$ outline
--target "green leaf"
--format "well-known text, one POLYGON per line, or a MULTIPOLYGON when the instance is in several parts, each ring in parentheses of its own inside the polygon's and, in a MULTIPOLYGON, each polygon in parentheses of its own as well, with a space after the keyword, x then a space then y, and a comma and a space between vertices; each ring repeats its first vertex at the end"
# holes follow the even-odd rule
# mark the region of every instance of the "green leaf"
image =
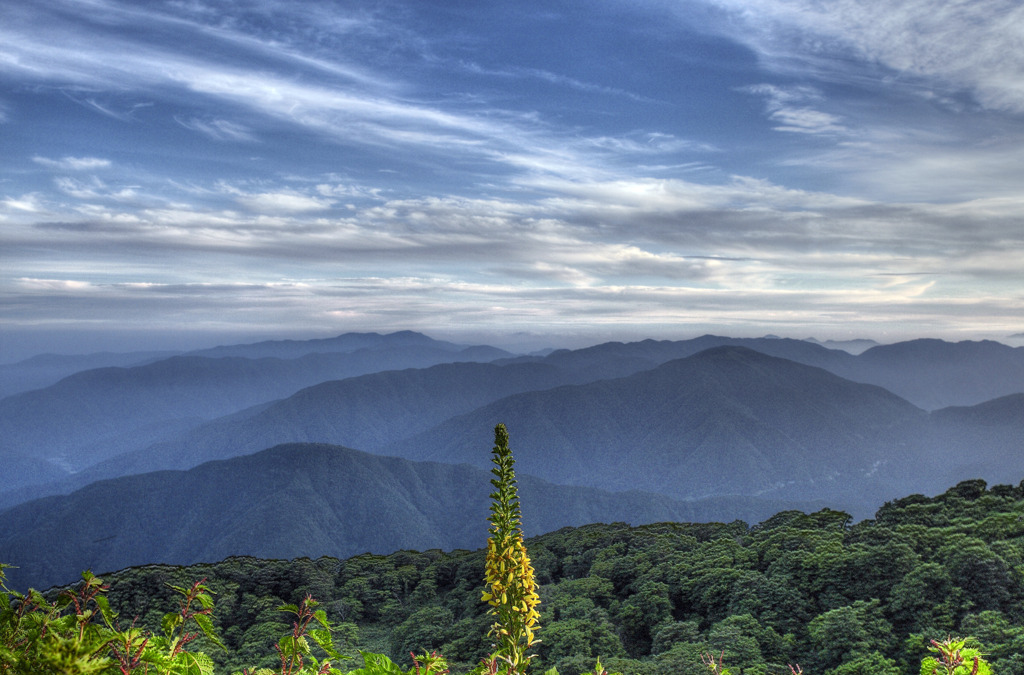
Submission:
POLYGON ((350 675, 404 675, 403 671, 386 655, 362 651, 360 651, 365 663, 365 667, 354 671, 350 671, 350 675))
POLYGON ((199 593, 196 595, 196 599, 200 604, 204 610, 210 610, 214 608, 214 602, 211 596, 207 593, 199 593))
POLYGON ((216 634, 216 632, 212 620, 209 615, 203 614, 195 614, 193 618, 202 631, 204 635, 222 649, 226 651, 228 650, 216 634))
POLYGON ((182 652, 177 655, 172 664, 171 671, 175 675, 214 675, 214 664, 210 657, 203 653, 182 652))
POLYGON ((174 632, 182 623, 182 617, 176 613, 166 613, 161 622, 161 628, 166 636, 170 637, 174 632))
POLYGON ((112 625, 117 615, 112 612, 109 605, 109 601, 107 597, 103 595, 98 595, 95 599, 95 601, 105 622, 108 626, 112 625))
POLYGON ((311 630, 309 635, 332 660, 346 660, 352 657, 342 654, 334 647, 330 631, 324 630, 311 630))
POLYGON ((173 585, 168 583, 167 586, 181 595, 186 596, 189 594, 190 590, 182 587, 173 585))
POLYGON ((306 655, 311 654, 309 645, 305 638, 301 636, 297 638, 291 635, 285 635, 279 640, 278 645, 282 652, 288 656, 292 656, 297 654, 306 655))

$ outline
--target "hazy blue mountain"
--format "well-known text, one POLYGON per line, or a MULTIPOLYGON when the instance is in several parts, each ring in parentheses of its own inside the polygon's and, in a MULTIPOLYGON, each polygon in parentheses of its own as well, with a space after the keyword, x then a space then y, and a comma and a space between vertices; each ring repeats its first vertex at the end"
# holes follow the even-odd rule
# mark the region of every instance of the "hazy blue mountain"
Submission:
POLYGON ((389 371, 323 383, 304 389, 287 398, 253 410, 251 415, 242 413, 202 425, 185 436, 106 463, 105 468, 115 469, 125 461, 141 469, 184 468, 206 461, 252 453, 272 445, 290 442, 320 442, 374 451, 490 402, 515 393, 545 389, 582 380, 577 374, 543 363, 510 364, 503 366, 479 363, 440 364, 431 368, 389 371))
POLYGON ((53 484, 0 492, 0 508, 40 496, 66 493, 100 479, 164 469, 185 469, 207 461, 252 453, 283 442, 317 442, 348 446, 370 451, 420 432, 449 418, 514 393, 549 388, 567 383, 588 381, 587 376, 543 363, 513 363, 502 366, 479 363, 452 363, 425 368, 382 372, 318 384, 300 391, 285 399, 255 406, 182 431, 179 435, 159 443, 140 445, 140 449, 113 457, 53 484))
POLYGON ((803 340, 772 338, 734 338, 712 335, 706 335, 694 339, 678 341, 658 340, 646 340, 628 343, 610 342, 575 350, 558 350, 544 357, 544 361, 562 367, 594 373, 604 379, 622 377, 653 368, 669 361, 687 357, 714 347, 727 346, 743 346, 769 355, 826 368, 853 357, 846 352, 831 350, 803 340))
POLYGON ((928 446, 946 456, 945 461, 930 464, 927 468, 937 482, 946 481, 959 470, 965 472, 958 475, 980 476, 993 483, 1019 482, 1024 476, 1024 394, 1013 394, 974 406, 945 408, 932 413, 928 439, 928 446))
POLYGON ((806 338, 807 341, 823 346, 829 349, 836 349, 846 351, 852 354, 858 354, 862 353, 868 349, 880 345, 876 341, 869 339, 836 340, 830 339, 822 341, 815 338, 806 338))
MULTIPOLYGON (((486 540, 491 475, 487 471, 465 465, 415 462, 325 445, 294 444, 277 447, 249 456, 208 463, 185 472, 157 472, 98 482, 70 495, 40 499, 10 509, 0 520, 0 560, 20 566, 8 571, 8 584, 16 588, 72 582, 87 567, 99 574, 129 566, 157 562, 179 564, 219 560, 231 555, 252 555, 268 559, 328 555, 343 558, 366 552, 387 553, 402 549, 477 548, 486 540)), ((569 525, 618 521, 636 524, 663 521, 762 520, 785 508, 818 509, 820 504, 729 498, 685 503, 641 492, 611 493, 595 489, 564 487, 520 474, 525 533, 538 534, 569 525)), ((489 458, 494 428, 480 430, 479 456, 489 458)))
POLYGON ((545 357, 545 361, 569 368, 587 367, 607 378, 620 377, 651 368, 671 360, 690 356, 712 347, 729 345, 746 347, 762 353, 825 369, 849 380, 881 386, 924 409, 933 410, 950 406, 969 406, 1010 394, 1024 392, 1024 347, 1016 348, 992 341, 950 343, 942 340, 926 339, 876 346, 856 355, 809 341, 775 338, 735 338, 707 335, 692 340, 672 341, 610 342, 579 350, 559 350, 545 357))
POLYGON ((0 398, 17 393, 46 387, 68 376, 81 371, 107 367, 125 367, 147 363, 158 359, 172 357, 176 352, 134 352, 124 353, 101 352, 92 354, 76 355, 42 354, 14 363, 0 364, 0 398))
POLYGON ((400 349, 414 348, 419 349, 427 348, 456 354, 473 348, 479 352, 473 360, 490 360, 510 356, 509 352, 488 346, 472 347, 434 339, 423 334, 411 331, 400 331, 388 334, 370 333, 346 333, 332 338, 300 340, 273 340, 248 344, 228 345, 193 351, 188 355, 216 358, 229 356, 251 358, 268 358, 293 359, 310 354, 325 353, 351 353, 363 350, 400 349))
POLYGON ((968 406, 1011 394, 1024 393, 1024 347, 1014 348, 995 341, 963 341, 954 343, 932 339, 921 339, 870 348, 853 360, 827 367, 835 373, 852 380, 877 384, 927 410, 932 410, 952 406, 968 406))
MULTIPOLYGON (((76 471, 114 456, 175 437, 205 421, 287 396, 311 384, 385 370, 430 366, 438 363, 477 360, 509 355, 504 351, 481 347, 455 349, 448 343, 439 343, 414 333, 379 337, 378 348, 359 347, 346 353, 310 353, 294 359, 229 357, 177 356, 130 368, 102 368, 76 373, 45 389, 19 393, 0 400, 0 435, 4 440, 0 458, 15 454, 31 457, 65 472, 76 471)), ((8 476, 8 487, 41 481, 36 473, 20 471, 8 476)), ((372 338, 362 335, 358 341, 361 346, 372 338)))
MULTIPOLYGON (((680 498, 695 498, 724 493, 852 500, 869 509, 881 499, 924 489, 928 485, 914 464, 930 456, 931 420, 927 413, 880 387, 851 382, 822 370, 739 347, 719 347, 624 378, 511 396, 446 422, 384 451, 417 459, 478 463, 476 431, 488 420, 503 419, 516 441, 517 458, 523 471, 560 483, 588 485, 614 490, 632 487, 680 498)), ((987 448, 992 456, 1009 453, 1017 446, 987 448)), ((974 440, 978 435, 965 427, 964 436, 974 440)))
MULTIPOLYGON (((716 346, 741 346, 797 363, 819 367, 852 381, 882 385, 923 409, 972 404, 1024 390, 1024 348, 1011 348, 1001 344, 923 340, 876 347, 856 356, 806 341, 774 338, 738 339, 711 335, 684 341, 613 342, 578 350, 559 350, 542 357, 504 358, 494 363, 517 370, 460 369, 417 372, 407 369, 442 362, 487 359, 502 351, 487 347, 465 348, 409 332, 386 335, 348 334, 325 340, 268 342, 236 347, 249 353, 292 353, 312 349, 354 349, 349 352, 308 353, 296 359, 180 356, 132 368, 110 368, 78 373, 48 388, 0 399, 0 459, 7 466, 5 489, 0 490, 0 507, 44 494, 70 491, 97 479, 164 468, 186 468, 207 460, 249 453, 280 442, 307 441, 335 443, 366 450, 399 453, 405 439, 507 395, 638 374, 716 346), (405 368, 399 372, 360 379, 362 373, 405 368), (33 480, 39 487, 25 488, 33 480)), ((774 439, 768 447, 788 447, 781 439, 790 431, 768 429, 775 424, 766 414, 744 432, 735 421, 723 427, 714 415, 718 410, 708 404, 706 446, 743 454, 745 434, 774 439)), ((959 431, 943 436, 939 433, 895 440, 900 448, 919 448, 928 444, 949 452, 947 439, 961 443, 975 431, 959 431)), ((635 416, 627 400, 621 411, 607 403, 601 412, 607 417, 635 416)), ((851 449, 859 431, 853 430, 844 443, 851 449)), ((659 395, 639 389, 636 396, 659 395)))
MULTIPOLYGON (((70 405, 52 389, 26 396, 8 438, 21 453, 36 447, 60 448, 59 463, 74 455, 76 473, 51 486, 0 491, 0 508, 45 494, 65 493, 99 479, 166 468, 185 469, 205 461, 251 453, 281 442, 325 442, 374 451, 509 394, 633 373, 710 346, 738 342, 812 361, 831 358, 828 350, 797 340, 741 340, 712 336, 681 342, 647 340, 636 343, 609 343, 581 350, 556 352, 545 358, 504 359, 502 371, 463 365, 380 373, 315 385, 271 406, 262 405, 278 391, 292 393, 305 377, 317 382, 339 372, 350 357, 383 370, 383 355, 407 354, 435 342, 420 334, 407 332, 389 335, 349 334, 328 340, 270 342, 237 347, 245 354, 277 349, 280 353, 313 345, 358 348, 353 354, 313 354, 294 360, 185 356, 178 359, 209 370, 189 375, 194 388, 165 391, 158 388, 171 379, 168 374, 151 374, 161 363, 128 374, 154 381, 153 387, 141 396, 132 380, 114 385, 110 373, 103 373, 104 384, 110 384, 106 409, 98 409, 104 398, 93 398, 89 407, 70 405), (58 429, 42 429, 38 423, 58 406, 69 424, 58 429), (242 387, 229 386, 235 368, 251 368, 253 377, 242 387), (211 402, 207 392, 222 384, 238 398, 211 402), (408 346, 375 350, 370 357, 364 345, 374 339, 408 346), (241 409, 244 403, 258 403, 257 408, 241 409), (148 402, 142 407, 129 401, 148 402)), ((492 348, 468 349, 468 355, 492 356, 492 348)), ((86 385, 84 395, 72 386, 76 400, 94 396, 86 385)), ((455 355, 466 359, 466 349, 455 355)))
MULTIPOLYGON (((106 415, 96 422, 84 421, 83 431, 75 439, 78 456, 92 460, 93 465, 55 484, 0 492, 0 508, 43 495, 66 493, 95 480, 161 469, 183 469, 214 459, 252 453, 275 444, 290 442, 323 442, 376 451, 407 438, 445 420, 511 394, 586 382, 645 370, 681 354, 688 354, 709 346, 738 342, 812 361, 831 358, 829 350, 797 340, 745 340, 709 336, 684 342, 646 340, 638 343, 609 343, 581 350, 556 352, 543 359, 503 359, 501 368, 479 364, 446 364, 422 370, 389 371, 315 385, 277 402, 235 412, 236 406, 205 406, 201 395, 186 397, 192 416, 231 408, 231 414, 209 422, 190 417, 180 420, 163 419, 142 428, 137 420, 124 421, 126 416, 106 415), (108 433, 92 444, 83 443, 89 424, 106 423, 108 433), (114 436, 118 424, 124 429, 114 436)), ((371 338, 366 334, 349 334, 333 340, 311 342, 324 345, 342 343, 358 347, 371 338)), ((430 339, 411 332, 386 338, 419 343, 430 339)), ((265 400, 271 392, 251 387, 244 392, 253 400, 265 400)), ((252 363, 236 356, 212 360, 211 364, 252 363)), ((309 355, 298 360, 312 364, 340 355, 309 355)), ((287 349, 298 348, 288 341, 256 345, 261 349, 285 345, 287 349)), ((254 363, 293 364, 275 359, 262 359, 254 363)), ((318 368, 315 375, 324 376, 330 369, 318 368)), ((167 399, 168 406, 182 405, 177 401, 167 399)), ((213 370, 208 375, 214 382, 218 376, 213 370)), ((131 395, 132 387, 125 386, 125 396, 131 395)), ((31 440, 41 434, 33 428, 31 440)))

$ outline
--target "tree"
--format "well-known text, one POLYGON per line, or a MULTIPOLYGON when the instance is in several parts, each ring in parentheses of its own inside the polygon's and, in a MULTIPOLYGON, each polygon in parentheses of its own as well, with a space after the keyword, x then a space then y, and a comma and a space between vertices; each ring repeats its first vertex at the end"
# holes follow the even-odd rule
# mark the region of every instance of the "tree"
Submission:
POLYGON ((851 661, 875 649, 886 649, 892 635, 891 625, 884 619, 878 599, 867 602, 861 601, 826 612, 813 619, 807 627, 811 651, 810 662, 818 673, 832 669, 847 661, 851 661))

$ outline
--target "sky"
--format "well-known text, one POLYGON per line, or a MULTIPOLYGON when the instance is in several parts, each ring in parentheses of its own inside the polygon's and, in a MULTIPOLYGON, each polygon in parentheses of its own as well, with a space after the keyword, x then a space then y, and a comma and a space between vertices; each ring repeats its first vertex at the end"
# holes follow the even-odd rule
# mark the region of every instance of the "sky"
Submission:
POLYGON ((849 339, 1003 339, 1024 331, 1024 6, 1017 0, 517 0, 389 0, 336 2, 297 0, 0 0, 0 362, 36 353, 202 346, 249 338, 318 337, 352 331, 420 330, 434 336, 504 344, 691 337, 705 333, 849 339))

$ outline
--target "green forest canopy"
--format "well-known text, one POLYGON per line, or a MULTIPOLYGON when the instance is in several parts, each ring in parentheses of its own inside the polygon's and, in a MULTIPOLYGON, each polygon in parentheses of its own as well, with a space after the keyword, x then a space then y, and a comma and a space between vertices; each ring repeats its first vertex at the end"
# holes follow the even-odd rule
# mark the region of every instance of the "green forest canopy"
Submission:
MULTIPOLYGON (((853 524, 847 514, 826 509, 810 515, 788 510, 752 527, 744 523, 664 523, 635 527, 615 523, 564 529, 526 540, 543 600, 535 673, 556 665, 562 675, 584 673, 598 656, 610 670, 639 675, 706 674, 700 652, 721 653, 734 674, 789 673, 788 664, 800 664, 807 675, 917 674, 928 639, 970 634, 984 645, 995 675, 1024 675, 1024 485, 987 487, 984 481, 971 479, 933 498, 914 495, 885 504, 872 519, 853 524)), ((315 596, 337 627, 335 642, 354 655, 357 648, 386 653, 400 663, 410 664, 409 651, 439 650, 450 660, 453 672, 466 672, 488 653, 486 605, 480 602, 485 551, 432 551, 336 559, 261 560, 242 557, 187 567, 156 565, 129 569, 107 576, 110 604, 124 617, 138 616, 140 625, 155 626, 175 600, 167 584, 186 585, 201 577, 215 594, 214 622, 228 650, 205 649, 224 673, 274 662, 273 644, 290 626, 278 606, 315 596)))

